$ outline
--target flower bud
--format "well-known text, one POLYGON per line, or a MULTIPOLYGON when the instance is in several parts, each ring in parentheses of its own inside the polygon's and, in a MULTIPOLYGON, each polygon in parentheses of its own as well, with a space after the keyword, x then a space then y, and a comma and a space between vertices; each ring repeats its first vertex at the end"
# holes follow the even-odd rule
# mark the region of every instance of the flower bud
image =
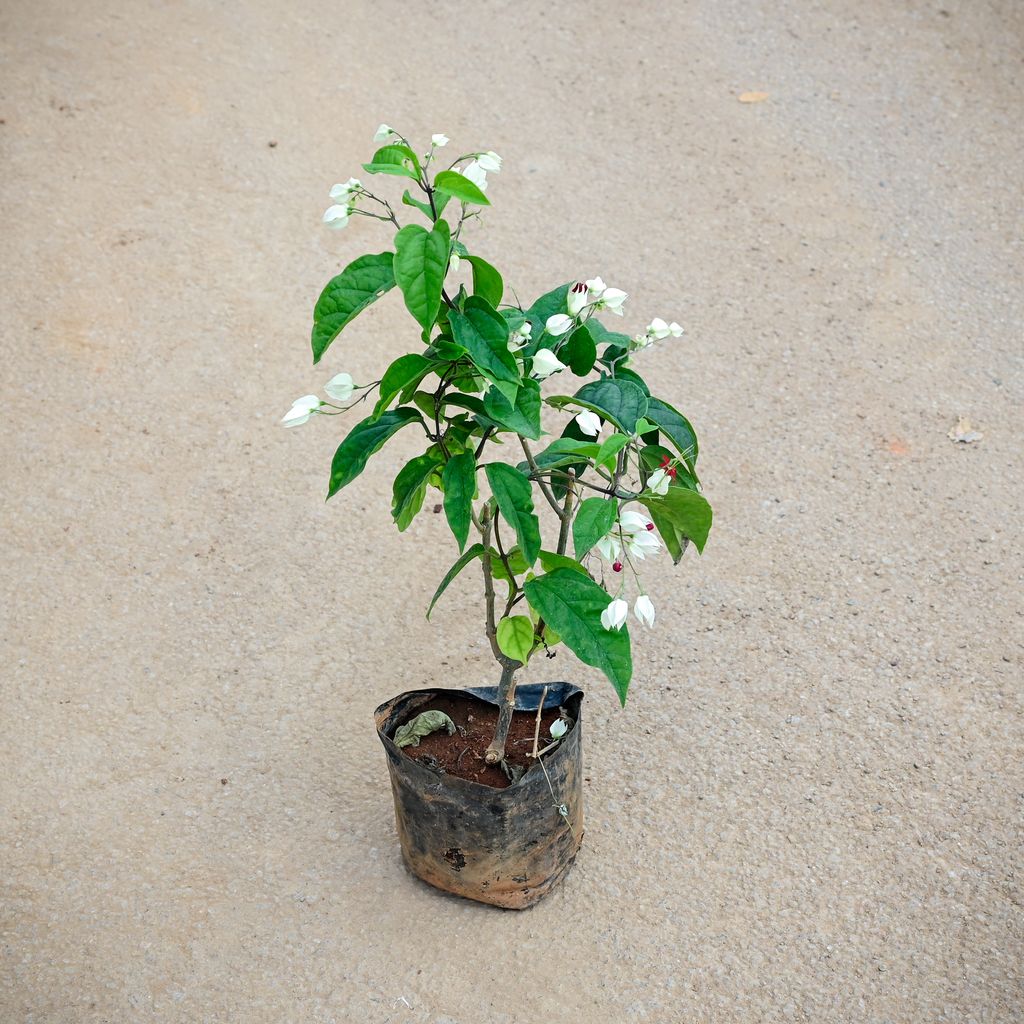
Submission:
POLYGON ((567 296, 567 308, 570 316, 576 317, 589 302, 587 286, 583 282, 578 282, 571 287, 567 296))

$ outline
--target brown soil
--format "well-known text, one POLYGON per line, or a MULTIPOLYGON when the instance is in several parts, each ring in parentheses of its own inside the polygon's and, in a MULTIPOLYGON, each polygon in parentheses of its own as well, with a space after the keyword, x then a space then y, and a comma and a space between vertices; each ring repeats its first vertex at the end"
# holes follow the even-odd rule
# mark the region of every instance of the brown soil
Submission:
MULTIPOLYGON (((405 754, 415 760, 421 760, 445 773, 497 788, 506 788, 510 783, 502 768, 485 764, 484 754, 493 737, 498 715, 497 707, 468 698, 443 695, 417 708, 414 715, 430 710, 439 710, 448 715, 457 727, 456 733, 450 736, 442 730, 421 739, 419 745, 402 748, 405 754)), ((506 762, 513 766, 526 768, 533 760, 526 755, 532 752, 536 712, 516 711, 513 716, 506 745, 506 762)), ((558 707, 547 707, 543 713, 538 747, 542 749, 551 742, 549 726, 560 717, 558 707)))

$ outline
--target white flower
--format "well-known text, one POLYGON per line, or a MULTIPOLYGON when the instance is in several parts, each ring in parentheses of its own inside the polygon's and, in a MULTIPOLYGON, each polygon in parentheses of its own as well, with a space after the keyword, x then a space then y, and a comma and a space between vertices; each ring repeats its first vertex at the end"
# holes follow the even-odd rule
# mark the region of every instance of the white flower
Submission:
POLYGON ((654 525, 652 520, 644 514, 638 511, 631 509, 627 509, 620 514, 619 521, 620 527, 625 532, 631 534, 653 530, 654 525))
POLYGON ((655 620, 655 609, 653 603, 647 595, 640 595, 637 599, 634 606, 634 612, 638 620, 648 628, 653 627, 655 620))
POLYGON ((568 726, 564 719, 559 718, 551 724, 549 731, 553 739, 559 739, 563 737, 568 730, 568 726))
POLYGON ((323 404, 317 395, 307 395, 295 400, 289 412, 280 420, 287 428, 301 425, 308 421, 312 412, 323 404))
POLYGON ((323 223, 328 227, 332 229, 339 230, 346 226, 350 218, 350 207, 343 205, 333 205, 327 209, 323 215, 323 223))
POLYGON ((460 258, 458 254, 453 251, 450 257, 448 267, 448 271, 452 273, 457 273, 460 265, 460 258))
POLYGON ((374 142, 386 142, 393 133, 393 129, 388 125, 381 122, 374 136, 374 142))
POLYGON ((475 184, 484 193, 487 188, 487 182, 485 170, 477 161, 472 161, 461 171, 462 175, 475 184))
POLYGON ((617 558, 621 552, 621 544, 619 538, 612 533, 611 532, 597 542, 596 547, 603 558, 609 562, 617 558))
POLYGON ((612 630, 620 630, 627 620, 629 609, 628 603, 624 600, 617 598, 612 601, 601 614, 601 622, 605 629, 612 630))
POLYGON ((532 376, 538 379, 543 379, 558 371, 565 369, 565 364, 561 362, 549 348, 542 348, 533 356, 532 376))
POLYGON ((555 314, 547 319, 545 329, 550 336, 557 337, 562 335, 572 328, 575 322, 573 317, 563 314, 555 314))
POLYGON ((634 349, 644 349, 653 344, 653 340, 648 334, 638 334, 631 340, 630 347, 634 349))
POLYGON ((596 277, 585 282, 592 300, 599 298, 606 289, 606 285, 600 277, 596 277))
POLYGON ((659 318, 655 318, 647 327, 647 335, 655 340, 660 340, 669 336, 671 332, 667 323, 663 320, 659 318))
POLYGON ((567 306, 569 315, 574 317, 578 315, 590 302, 586 285, 583 283, 576 283, 570 289, 567 296, 567 306))
POLYGON ((625 538, 625 545, 630 557, 643 561, 647 556, 656 554, 660 551, 661 543, 658 537, 652 532, 645 531, 630 535, 625 538))
POLYGON ((648 488, 656 494, 662 496, 667 494, 671 483, 671 476, 667 473, 665 469, 659 468, 652 474, 648 480, 648 488))
POLYGON ((680 337, 684 332, 684 328, 676 322, 673 321, 668 325, 670 334, 674 337, 680 337))
POLYGON ((477 162, 482 169, 487 172, 496 173, 500 172, 502 163, 502 158, 493 151, 488 151, 477 156, 477 162))
POLYGON ((442 133, 436 133, 431 136, 432 147, 439 148, 446 146, 450 140, 447 136, 442 133))
POLYGON ((351 193, 361 188, 361 182, 357 179, 352 177, 344 183, 334 185, 331 189, 329 195, 331 199, 337 201, 347 199, 351 193))
POLYGON ((333 377, 325 386, 325 393, 330 397, 340 402, 345 402, 350 398, 354 390, 354 383, 352 377, 348 373, 342 372, 333 377))
POLYGON ((602 422, 599 416, 590 410, 584 410, 574 417, 574 420, 584 434, 595 438, 600 435, 602 428, 602 422))
POLYGON ((512 335, 510 339, 509 346, 510 351, 518 351, 525 347, 530 341, 532 337, 532 328, 529 321, 525 321, 512 335))
POLYGON ((597 308, 602 309, 606 309, 610 312, 616 315, 623 316, 622 306, 627 297, 627 293, 618 289, 612 288, 605 288, 596 304, 597 308))

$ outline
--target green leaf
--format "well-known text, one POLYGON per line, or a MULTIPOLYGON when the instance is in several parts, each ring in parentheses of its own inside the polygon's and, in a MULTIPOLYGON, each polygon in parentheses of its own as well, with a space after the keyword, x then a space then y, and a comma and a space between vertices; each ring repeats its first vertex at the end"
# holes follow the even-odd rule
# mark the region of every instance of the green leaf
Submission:
POLYGON ((473 293, 481 298, 493 307, 497 307, 501 302, 503 296, 504 288, 502 276, 490 263, 478 256, 472 255, 467 255, 463 258, 472 266, 473 293))
POLYGON ((670 488, 665 496, 645 496, 639 500, 650 510, 657 527, 658 521, 655 515, 656 511, 674 526, 680 534, 693 542, 699 553, 702 553, 712 524, 713 516, 711 506, 701 494, 685 487, 676 486, 670 488))
POLYGON ((625 705, 632 669, 629 634, 625 625, 618 631, 607 631, 601 624, 601 615, 611 601, 606 591, 591 579, 568 568, 560 568, 525 583, 524 590, 528 601, 558 633, 563 641, 581 661, 602 671, 615 688, 621 703, 625 705))
POLYGON ((587 324, 592 336, 597 344, 606 344, 627 349, 631 340, 630 336, 622 333, 610 331, 604 324, 593 318, 589 318, 587 324))
POLYGON ((475 543, 462 554, 449 570, 437 588, 428 608, 426 616, 428 620, 437 601, 451 583, 467 565, 475 559, 483 556, 486 548, 480 543, 475 543))
POLYGON ((393 253, 386 253, 362 255, 347 266, 325 286, 315 306, 311 342, 314 363, 318 362, 326 350, 343 328, 361 311, 394 286, 393 253))
POLYGON ((698 453, 698 443, 696 435, 689 421, 673 407, 664 401, 650 397, 644 415, 659 428, 674 445, 688 468, 693 472, 698 453))
POLYGON ((580 503, 572 525, 573 540, 576 559, 580 560, 592 549, 595 544, 611 530, 616 521, 617 502, 602 498, 591 496, 580 503))
POLYGON ((408 388, 418 385, 436 364, 423 356, 415 353, 410 353, 396 359, 386 371, 379 386, 379 398, 372 415, 377 418, 391 403, 399 395, 408 388))
POLYGON ((575 375, 583 377, 590 373, 594 366, 597 353, 595 343, 587 325, 583 324, 573 331, 559 356, 570 368, 575 375))
MULTIPOLYGON (((433 223, 435 219, 434 212, 429 204, 421 201, 413 197, 407 189, 403 194, 402 200, 403 204, 418 209, 433 223)), ((440 217, 450 198, 447 194, 435 194, 434 203, 437 217, 440 217)))
POLYGON ((328 499, 355 479, 363 470, 370 456, 380 449, 392 435, 405 426, 414 422, 423 423, 421 416, 414 408, 402 407, 375 418, 371 416, 355 425, 337 449, 332 462, 328 499))
MULTIPOLYGON (((450 311, 449 318, 455 341, 466 350, 475 365, 482 374, 494 383, 504 383, 518 386, 521 379, 520 371, 514 355, 508 349, 509 331, 507 323, 491 306, 478 296, 472 296, 466 300, 464 312, 450 311)), ((508 394, 506 389, 502 389, 503 393, 508 394)))
POLYGON ((505 319, 509 329, 510 334, 518 330, 526 321, 526 317, 523 311, 517 308, 505 306, 499 310, 501 316, 505 319))
POLYGON ((577 391, 574 397, 575 402, 601 414, 605 418, 610 420, 625 434, 635 434, 637 420, 648 413, 648 400, 639 387, 631 382, 614 378, 604 378, 585 385, 577 391))
POLYGON ((550 469, 562 467, 580 462, 580 457, 587 459, 595 457, 599 451, 599 445, 593 442, 582 441, 567 437, 562 437, 555 440, 546 448, 535 456, 535 461, 540 469, 550 469))
POLYGON ((539 521, 534 512, 532 488, 529 479, 515 468, 501 463, 491 463, 486 466, 487 479, 502 516, 516 532, 518 543, 528 566, 532 566, 538 557, 541 543, 539 521))
POLYGON ((400 532, 404 532, 422 507, 429 479, 440 464, 439 455, 429 452, 410 461, 396 476, 393 487, 392 515, 400 532))
MULTIPOLYGON (((513 576, 519 576, 526 572, 529 567, 519 547, 515 546, 505 554, 513 576)), ((492 561, 492 573, 495 579, 509 583, 510 578, 500 557, 496 554, 492 561)))
POLYGON ((494 386, 490 387, 484 397, 484 410, 487 417, 502 426, 535 441, 541 437, 541 423, 540 414, 541 404, 540 387, 536 381, 525 380, 518 390, 514 405, 494 386))
POLYGON ((547 573, 559 568, 566 568, 583 574, 589 577, 590 573, 581 563, 567 556, 541 549, 539 559, 542 569, 547 573))
POLYGON ((404 176, 418 181, 420 166, 417 156, 411 149, 403 145, 395 144, 385 146, 377 150, 370 163, 362 165, 364 170, 372 174, 379 173, 398 176, 404 176))
POLYGON ((668 551, 674 565, 678 565, 689 542, 676 525, 674 521, 663 506, 655 504, 654 507, 647 506, 652 520, 668 551))
POLYGON ((500 650, 506 657, 525 665, 534 646, 534 628, 531 619, 524 615, 517 615, 501 619, 497 626, 497 642, 500 650))
MULTIPOLYGON (((484 407, 482 400, 472 395, 448 392, 444 396, 443 405, 451 405, 465 409, 479 416, 485 416, 484 407)), ((498 423, 493 425, 497 427, 498 423)))
POLYGON ((434 181, 435 190, 451 196, 465 203, 486 206, 491 204, 479 187, 460 173, 449 170, 438 173, 434 181))
POLYGON ((637 385, 646 397, 650 398, 650 390, 643 378, 634 371, 628 368, 620 367, 615 370, 616 379, 627 380, 637 385))
POLYGON ((463 348, 444 336, 439 336, 427 349, 425 355, 446 362, 456 362, 467 354, 463 348))
POLYGON ((598 453, 594 460, 596 465, 612 468, 618 454, 629 442, 630 438, 624 434, 614 433, 602 442, 598 453))
POLYGON ((448 523, 457 542, 460 552, 464 548, 468 537, 471 520, 472 501, 476 490, 476 461, 472 452, 466 452, 452 456, 445 467, 442 479, 444 494, 444 509, 448 523))
POLYGON ((440 305, 443 283, 448 263, 450 227, 445 220, 439 220, 429 232, 420 225, 409 225, 401 229, 395 236, 394 277, 403 294, 408 311, 426 331, 435 323, 440 305))

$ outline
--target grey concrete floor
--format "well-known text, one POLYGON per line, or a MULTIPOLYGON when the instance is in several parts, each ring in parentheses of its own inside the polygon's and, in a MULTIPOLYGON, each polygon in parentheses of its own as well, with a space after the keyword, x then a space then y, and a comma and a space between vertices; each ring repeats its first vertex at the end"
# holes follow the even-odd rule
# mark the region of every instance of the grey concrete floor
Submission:
POLYGON ((1005 2, 542 3, 65 3, 11 0, 0 9, 2 198, 3 703, 0 718, 0 1018, 5 1022, 488 1022, 1010 1022, 1021 1014, 1021 760, 1022 118, 1024 7, 1005 2), (386 510, 393 474, 415 441, 398 437, 352 489, 325 506, 322 498, 340 421, 279 429, 287 405, 343 368, 369 380, 413 341, 398 298, 377 307, 313 370, 306 349, 311 306, 323 282, 356 254, 384 249, 388 238, 366 222, 334 235, 318 225, 329 185, 357 172, 379 120, 505 156, 479 245, 523 297, 595 272, 630 292, 630 331, 655 314, 685 322, 688 335, 645 356, 645 370, 701 431, 703 478, 718 519, 705 555, 652 571, 658 630, 637 640, 633 698, 621 712, 609 685, 566 655, 530 671, 586 685, 587 837, 575 870, 557 894, 526 914, 503 913, 441 896, 407 876, 399 858, 383 757, 370 724, 375 704, 409 686, 483 683, 494 674, 479 628, 479 582, 466 575, 427 624, 422 611, 452 552, 441 522, 428 514, 399 537, 386 510), (956 446, 946 432, 966 414, 985 437, 956 446))

